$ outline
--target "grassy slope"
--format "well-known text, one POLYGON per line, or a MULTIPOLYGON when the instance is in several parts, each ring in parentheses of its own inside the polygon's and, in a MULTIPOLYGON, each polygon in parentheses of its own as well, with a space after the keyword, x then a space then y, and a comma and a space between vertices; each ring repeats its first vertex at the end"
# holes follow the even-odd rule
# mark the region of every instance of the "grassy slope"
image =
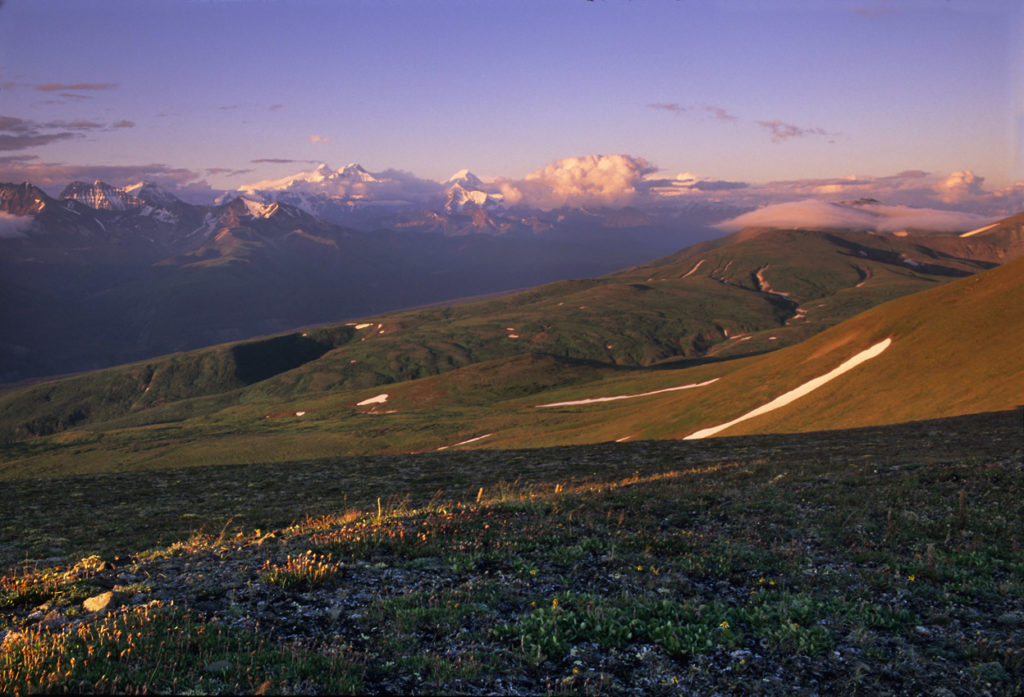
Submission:
MULTIPOLYGON (((1024 401, 1024 358, 1019 349, 1024 339, 1024 259, 1018 259, 991 271, 925 292, 898 299, 860 315, 802 345, 765 359, 760 370, 783 375, 790 364, 803 375, 823 373, 838 363, 839 356, 849 356, 888 336, 894 342, 884 353, 793 404, 735 427, 729 434, 761 432, 802 431, 878 424, 1012 408, 1024 401)), ((752 399, 738 404, 725 421, 762 402, 752 399)))
POLYGON ((471 447, 546 446, 622 439, 678 437, 709 423, 725 421, 842 362, 858 343, 834 347, 794 366, 790 353, 702 365, 684 370, 628 370, 624 367, 664 363, 665 357, 693 355, 696 347, 725 356, 758 343, 734 337, 758 330, 765 350, 805 337, 859 307, 967 272, 979 264, 958 262, 931 276, 898 260, 920 253, 909 239, 762 230, 708 243, 653 264, 594 280, 557 283, 504 298, 388 316, 361 329, 347 326, 175 356, 41 386, 0 399, 8 424, 28 414, 37 420, 81 412, 78 427, 66 433, 4 446, 2 477, 305 458, 329 454, 428 450, 493 433, 471 447), (560 400, 635 393, 717 378, 723 379, 712 387, 601 405, 538 411, 533 405, 560 400), (356 402, 387 391, 391 398, 385 407, 355 408, 356 402), (758 290, 757 270, 774 289, 789 291, 793 302, 758 290), (800 249, 804 266, 793 266, 779 249, 800 249), (242 370, 243 363, 261 368, 270 378, 260 381, 253 368, 242 370), (276 361, 238 361, 250 354, 276 361), (797 301, 807 318, 792 315, 797 301), (93 399, 87 410, 75 405, 93 399))

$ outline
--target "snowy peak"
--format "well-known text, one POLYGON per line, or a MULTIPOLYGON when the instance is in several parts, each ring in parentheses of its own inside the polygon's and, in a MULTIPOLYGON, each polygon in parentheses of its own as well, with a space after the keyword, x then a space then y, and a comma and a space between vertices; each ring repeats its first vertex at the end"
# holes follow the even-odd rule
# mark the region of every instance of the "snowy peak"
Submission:
POLYGON ((274 215, 279 209, 281 205, 276 202, 265 203, 257 201, 244 197, 236 197, 226 204, 222 221, 225 216, 241 219, 248 218, 267 219, 274 215))
POLYGON ((493 185, 489 186, 467 169, 462 169, 451 176, 446 183, 448 187, 444 207, 445 211, 450 212, 461 211, 469 207, 487 207, 501 204, 503 198, 500 194, 486 189, 494 189, 493 185))
POLYGON ((377 178, 366 170, 360 165, 356 163, 350 163, 334 175, 338 178, 361 182, 374 183, 382 181, 377 178))
POLYGON ((130 186, 123 187, 121 191, 138 199, 149 206, 158 207, 162 207, 171 206, 182 202, 178 197, 164 189, 155 183, 142 181, 130 186))
POLYGON ((469 190, 479 190, 483 188, 484 184, 478 177, 467 169, 461 169, 450 177, 445 183, 449 185, 453 185, 457 184, 469 190))
POLYGON ((63 191, 60 196, 61 199, 74 200, 81 202, 96 210, 124 211, 141 208, 145 205, 144 201, 123 189, 113 187, 97 179, 93 184, 77 181, 71 182, 63 191))

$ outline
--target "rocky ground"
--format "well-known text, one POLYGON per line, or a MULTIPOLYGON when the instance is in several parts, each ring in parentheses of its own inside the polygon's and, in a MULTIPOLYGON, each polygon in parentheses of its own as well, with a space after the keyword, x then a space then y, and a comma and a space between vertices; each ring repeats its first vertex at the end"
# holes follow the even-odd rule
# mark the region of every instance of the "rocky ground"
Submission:
MULTIPOLYGON (((0 684, 4 692, 76 691, 535 694, 921 694, 934 696, 1020 694, 1024 686, 1024 425, 1014 412, 849 432, 591 447, 527 453, 462 452, 443 462, 469 468, 487 458, 526 458, 520 479, 456 498, 425 489, 433 501, 355 504, 277 527, 217 530, 164 546, 124 548, 74 562, 9 565, 0 596, 0 684)), ((34 482, 12 493, 15 498, 46 482, 34 482)))

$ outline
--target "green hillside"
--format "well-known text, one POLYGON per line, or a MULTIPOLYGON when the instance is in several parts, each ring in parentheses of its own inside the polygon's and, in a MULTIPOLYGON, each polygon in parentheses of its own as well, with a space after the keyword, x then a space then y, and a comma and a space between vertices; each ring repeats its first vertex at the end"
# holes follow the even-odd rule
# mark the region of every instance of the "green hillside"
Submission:
MULTIPOLYGON (((628 439, 683 437, 700 428, 728 421, 835 367, 872 342, 893 334, 894 346, 885 357, 904 354, 909 334, 929 315, 910 296, 906 310, 880 309, 807 340, 868 306, 924 289, 957 297, 992 272, 942 285, 993 264, 989 261, 923 251, 925 240, 971 250, 953 236, 899 237, 853 233, 760 230, 741 232, 646 265, 596 279, 561 282, 490 300, 404 312, 353 323, 180 354, 36 386, 0 397, 0 424, 7 442, 0 456, 0 477, 284 460, 338 454, 432 450, 444 447, 534 447, 628 439), (540 404, 656 392, 609 402, 538 409, 540 404), (714 384, 682 390, 658 392, 714 380, 714 384)), ((963 368, 972 388, 949 405, 935 399, 923 413, 913 400, 886 393, 843 415, 823 398, 861 374, 861 368, 790 407, 737 426, 737 432, 884 423, 1013 406, 1016 402, 977 369, 963 368), (819 404, 813 419, 800 410, 819 404)), ((949 334, 921 342, 956 341, 992 325, 1011 291, 997 284, 976 307, 969 302, 962 311, 979 319, 973 325, 958 312, 935 313, 932 332, 949 334)), ((992 365, 1005 343, 988 342, 985 365, 992 365)), ((966 244, 990 250, 992 246, 982 233, 966 244)), ((941 308, 960 307, 939 294, 941 308)), ((918 392, 934 395, 925 377, 918 392)), ((1011 316, 1002 319, 1014 327, 1023 324, 1011 316)), ((969 352, 950 345, 945 352, 969 352)))

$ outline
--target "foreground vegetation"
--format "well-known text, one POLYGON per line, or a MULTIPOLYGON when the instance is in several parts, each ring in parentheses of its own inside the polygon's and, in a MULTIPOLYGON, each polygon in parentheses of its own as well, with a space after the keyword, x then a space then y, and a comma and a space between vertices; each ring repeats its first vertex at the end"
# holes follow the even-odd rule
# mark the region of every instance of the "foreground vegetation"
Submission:
POLYGON ((6 693, 123 691, 304 693, 865 694, 1015 694, 1024 689, 1024 425, 1017 411, 889 427, 787 436, 757 436, 697 442, 642 442, 528 451, 483 451, 311 461, 240 468, 213 467, 5 482, 0 589, 0 685, 6 693))

